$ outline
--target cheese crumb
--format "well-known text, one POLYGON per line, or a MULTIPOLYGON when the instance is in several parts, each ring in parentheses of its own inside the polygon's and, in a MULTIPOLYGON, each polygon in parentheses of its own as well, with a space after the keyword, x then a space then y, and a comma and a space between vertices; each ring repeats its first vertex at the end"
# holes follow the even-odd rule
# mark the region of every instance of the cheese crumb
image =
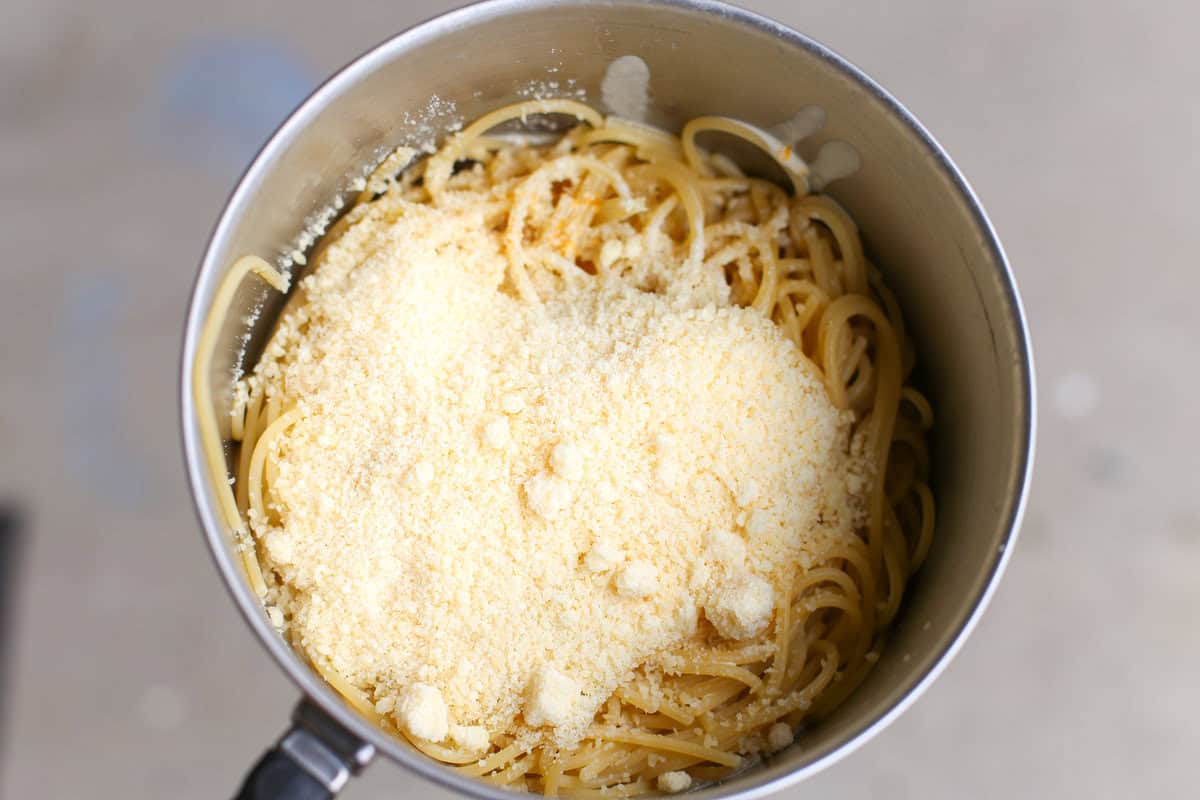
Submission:
POLYGON ((573 443, 564 441, 557 444, 552 451, 550 461, 552 469, 562 478, 569 481, 575 481, 581 478, 583 473, 582 464, 582 458, 578 449, 573 443))
POLYGON ((779 722, 771 726, 767 733, 767 743, 771 752, 777 752, 786 748, 792 744, 794 736, 792 728, 786 722, 779 722))
POLYGON ((767 751, 768 746, 763 735, 757 731, 744 736, 739 737, 737 747, 737 752, 745 756, 753 756, 767 751))
POLYGON ((413 474, 418 484, 422 486, 427 486, 431 484, 434 476, 434 469, 430 463, 423 461, 419 461, 413 468, 413 474))
POLYGON ((530 507, 536 514, 548 520, 552 520, 561 514, 570 502, 570 491, 566 482, 559 477, 545 473, 541 473, 529 479, 525 485, 526 496, 530 507))
POLYGON ((502 398, 501 407, 505 414, 514 415, 521 413, 525 408, 525 401, 519 394, 511 393, 506 395, 502 398))
POLYGON ((584 557, 584 565, 587 570, 594 573, 602 573, 612 570, 624 560, 625 556, 621 550, 609 542, 601 541, 595 544, 584 557))
POLYGON ((602 246, 599 254, 598 265, 601 270, 607 270, 621 257, 623 249, 623 244, 621 240, 617 239, 608 239, 602 246))
POLYGON ((682 476, 681 471, 677 463, 672 460, 665 460, 660 461, 655 471, 655 479, 656 487, 662 491, 668 492, 674 490, 677 486, 682 476))
POLYGON ((769 539, 773 531, 778 528, 778 523, 769 512, 760 509, 750 512, 744 523, 745 530, 751 540, 769 539))
POLYGON ((743 539, 738 534, 725 530, 716 530, 710 532, 706 538, 706 546, 713 557, 718 561, 734 567, 739 567, 743 565, 746 557, 746 545, 743 539))
POLYGON ((774 605, 774 592, 770 583, 758 576, 743 575, 721 583, 715 590, 711 600, 704 608, 706 616, 722 636, 730 639, 741 640, 751 638, 760 634, 765 630, 770 620, 774 605))
POLYGON ((682 771, 671 771, 659 775, 657 779, 657 787, 660 791, 668 793, 678 793, 686 790, 692 785, 692 779, 689 773, 682 771))
POLYGON ((446 738, 449 727, 447 707, 440 691, 435 687, 422 683, 415 683, 403 690, 397 698, 395 706, 395 715, 402 726, 412 736, 432 742, 440 742, 446 738))
POLYGON ((756 482, 751 479, 747 479, 741 485, 740 490, 736 496, 735 501, 739 507, 745 508, 749 507, 755 503, 759 496, 759 488, 756 482))
POLYGON ((510 429, 507 417, 497 417, 487 423, 484 429, 484 440, 491 447, 497 449, 501 449, 510 441, 510 429))
POLYGON ((629 563, 618 575, 616 579, 616 587, 618 594, 624 597, 635 598, 642 598, 655 593, 658 587, 658 570, 649 562, 645 560, 636 560, 629 563))
POLYGON ((527 702, 524 711, 525 722, 533 726, 549 725, 555 726, 567 723, 571 718, 580 699, 580 688, 572 679, 552 667, 543 667, 534 677, 529 689, 527 702))
POLYGON ((490 745, 490 738, 486 729, 481 726, 474 726, 452 725, 449 729, 450 741, 460 748, 472 753, 478 753, 487 749, 490 745))

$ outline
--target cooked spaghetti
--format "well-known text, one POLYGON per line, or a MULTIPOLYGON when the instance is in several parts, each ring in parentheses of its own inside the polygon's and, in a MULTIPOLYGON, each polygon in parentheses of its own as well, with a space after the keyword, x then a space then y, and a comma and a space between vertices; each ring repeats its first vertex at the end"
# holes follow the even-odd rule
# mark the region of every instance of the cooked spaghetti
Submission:
POLYGON ((572 100, 544 100, 500 109, 455 135, 427 160, 400 149, 369 178, 358 202, 325 234, 255 371, 236 385, 230 427, 241 448, 229 481, 208 379, 214 341, 239 282, 251 271, 282 292, 288 279, 255 256, 238 260, 217 291, 194 369, 197 409, 223 513, 240 543, 248 577, 275 623, 319 673, 364 716, 454 769, 500 785, 568 798, 676 791, 728 776, 759 756, 789 746, 797 729, 836 708, 870 671, 909 577, 926 557, 934 525, 934 502, 927 481, 931 405, 907 381, 915 360, 896 301, 865 255, 855 223, 831 197, 808 193, 806 165, 790 148, 749 125, 719 116, 693 120, 679 136, 602 115, 572 100), (771 155, 786 176, 787 187, 744 174, 731 159, 702 147, 697 135, 713 131, 740 138, 771 155), (580 122, 554 142, 534 145, 494 130, 537 113, 570 116, 580 122))

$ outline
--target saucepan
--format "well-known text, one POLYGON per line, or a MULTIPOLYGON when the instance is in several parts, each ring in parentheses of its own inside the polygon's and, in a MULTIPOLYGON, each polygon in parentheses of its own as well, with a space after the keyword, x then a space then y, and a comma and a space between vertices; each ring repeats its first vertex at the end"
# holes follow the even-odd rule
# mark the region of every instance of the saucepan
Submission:
MULTIPOLYGON (((371 725, 305 664, 274 629, 244 573, 204 458, 191 373, 200 331, 225 270, 244 253, 275 257, 280 264, 309 242, 304 231, 318 228, 356 195, 352 183, 398 144, 433 144, 449 130, 497 107, 531 97, 582 97, 607 113, 627 113, 620 106, 640 102, 647 121, 672 129, 701 114, 724 114, 798 138, 801 155, 835 164, 828 190, 857 219, 870 254, 898 295, 922 360, 918 380, 939 412, 932 440, 932 478, 939 506, 933 550, 912 584, 881 657, 865 682, 831 716, 800 732, 793 746, 720 784, 696 788, 697 798, 756 798, 808 777, 855 750, 910 706, 959 650, 995 590, 1017 534, 1030 474, 1035 432, 1034 375, 1028 336, 1017 289, 999 241, 977 198, 943 149, 901 104, 854 66, 810 38, 761 16, 708 0, 578 2, 574 0, 493 0, 450 12, 395 36, 349 64, 309 97, 267 142, 232 193, 203 256, 187 316, 181 381, 182 429, 187 471, 207 544, 239 610, 261 643, 303 695, 290 729, 259 763, 241 791, 244 797, 329 798, 379 751, 417 775, 470 796, 501 799, 510 793, 456 773, 371 725), (628 86, 643 93, 630 100, 628 86)), ((233 375, 252 366, 284 302, 249 280, 237 295, 217 342, 208 401, 227 409, 233 375)))

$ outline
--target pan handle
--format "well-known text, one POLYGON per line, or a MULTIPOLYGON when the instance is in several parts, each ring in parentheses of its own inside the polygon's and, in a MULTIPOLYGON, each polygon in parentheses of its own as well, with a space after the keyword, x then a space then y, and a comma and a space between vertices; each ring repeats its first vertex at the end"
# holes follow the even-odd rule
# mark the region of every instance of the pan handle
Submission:
POLYGON ((306 699, 298 704, 293 714, 293 724, 275 746, 267 752, 251 770, 234 800, 330 800, 341 790, 351 777, 368 764, 376 751, 373 745, 363 742, 341 726, 318 707, 306 699))

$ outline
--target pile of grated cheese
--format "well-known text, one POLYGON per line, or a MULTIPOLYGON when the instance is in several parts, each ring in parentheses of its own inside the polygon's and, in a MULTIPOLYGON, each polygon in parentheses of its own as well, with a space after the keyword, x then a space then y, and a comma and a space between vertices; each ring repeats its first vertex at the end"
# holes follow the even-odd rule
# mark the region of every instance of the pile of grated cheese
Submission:
POLYGON ((611 278, 540 287, 542 304, 524 303, 505 290, 503 244, 479 212, 407 204, 399 215, 376 203, 329 249, 319 270, 302 283, 305 301, 286 315, 254 378, 298 412, 271 448, 277 468, 267 496, 274 520, 254 519, 294 643, 344 676, 413 736, 480 751, 502 731, 563 746, 579 740, 602 703, 638 669, 654 665, 687 643, 763 636, 785 580, 846 540, 863 521, 863 464, 849 454, 851 415, 834 409, 814 368, 769 319, 682 289, 653 295, 611 278))

